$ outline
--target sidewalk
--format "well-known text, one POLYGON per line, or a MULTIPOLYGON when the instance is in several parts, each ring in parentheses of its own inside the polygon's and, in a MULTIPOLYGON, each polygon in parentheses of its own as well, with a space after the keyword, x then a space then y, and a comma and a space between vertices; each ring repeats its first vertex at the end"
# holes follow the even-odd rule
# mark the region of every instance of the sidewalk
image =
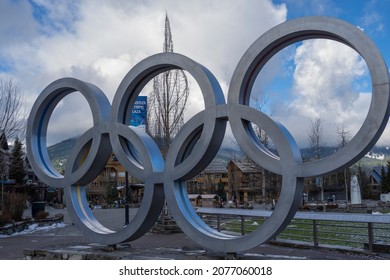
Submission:
MULTIPOLYGON (((118 245, 115 251, 112 247, 93 244, 79 232, 69 219, 66 210, 50 208, 45 210, 51 214, 63 213, 65 226, 43 231, 38 231, 26 234, 0 238, 0 260, 11 260, 26 259, 26 254, 36 259, 189 259, 193 260, 200 259, 225 259, 225 255, 208 252, 195 243, 183 233, 169 234, 159 234, 149 233, 132 242, 118 245)), ((389 259, 389 255, 367 254, 333 250, 281 246, 272 244, 264 244, 255 248, 237 255, 238 259, 286 259, 303 260, 307 259, 316 260, 364 260, 389 259)), ((121 224, 124 216, 124 209, 95 209, 95 214, 102 223, 121 224)))

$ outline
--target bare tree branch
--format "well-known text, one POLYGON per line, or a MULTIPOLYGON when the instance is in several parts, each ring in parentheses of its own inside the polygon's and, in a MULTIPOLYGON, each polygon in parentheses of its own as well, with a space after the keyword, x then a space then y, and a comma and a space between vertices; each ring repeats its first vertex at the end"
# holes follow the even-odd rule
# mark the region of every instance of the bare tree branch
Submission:
POLYGON ((316 159, 320 159, 322 151, 325 145, 324 146, 322 131, 322 127, 323 121, 319 118, 317 118, 312 121, 308 136, 310 148, 315 154, 316 159))
MULTIPOLYGON (((347 145, 350 139, 349 138, 350 131, 346 131, 345 128, 344 123, 342 124, 337 126, 337 133, 339 137, 339 147, 340 149, 347 145)), ((345 193, 346 197, 346 202, 348 208, 349 199, 348 196, 348 175, 350 174, 349 169, 350 168, 346 168, 343 172, 344 182, 345 193)))
POLYGON ((24 100, 17 82, 11 78, 7 80, 0 79, 0 133, 4 133, 7 140, 13 139, 18 135, 20 140, 24 135, 22 133, 25 128, 25 121, 24 100))
MULTIPOLYGON (((188 103, 189 91, 188 80, 183 70, 179 69, 175 69, 163 73, 155 77, 153 81, 153 91, 149 96, 149 103, 147 115, 148 119, 147 124, 147 131, 156 141, 158 143, 163 154, 165 156, 173 138, 181 128, 184 122, 184 113, 188 103)), ((166 16, 165 23, 164 43, 163 50, 165 52, 173 52, 173 46, 172 35, 168 16, 166 16)))
POLYGON ((349 140, 350 140, 350 135, 349 137, 350 131, 346 131, 345 128, 344 123, 343 123, 337 126, 337 132, 339 139, 339 148, 341 148, 348 144, 349 140))
MULTIPOLYGON (((266 131, 256 125, 252 124, 252 126, 256 135, 259 140, 266 148, 270 148, 271 142, 271 140, 269 136, 266 131)), ((251 105, 252 106, 256 109, 260 111, 263 111, 266 106, 267 105, 269 100, 268 95, 264 95, 262 94, 261 96, 257 98, 253 98, 253 101, 251 105)))

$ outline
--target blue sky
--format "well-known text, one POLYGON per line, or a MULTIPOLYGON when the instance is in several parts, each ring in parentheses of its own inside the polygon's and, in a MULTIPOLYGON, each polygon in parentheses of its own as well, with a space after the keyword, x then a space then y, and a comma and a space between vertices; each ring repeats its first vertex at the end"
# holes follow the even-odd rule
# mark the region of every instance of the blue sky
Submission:
MULTIPOLYGON (((226 94, 231 76, 239 60, 251 43, 272 27, 287 20, 303 16, 321 15, 334 17, 347 21, 361 29, 375 42, 388 65, 390 64, 390 0, 374 0, 370 1, 352 0, 337 1, 325 0, 246 0, 183 1, 177 0, 154 1, 150 0, 119 1, 89 0, 80 1, 30 0, 2 0, 0 4, 0 78, 5 79, 11 77, 18 81, 25 96, 28 112, 40 92, 51 82, 61 77, 70 76, 93 83, 100 87, 111 100, 123 76, 138 62, 151 55, 162 51, 164 18, 167 11, 171 24, 175 51, 190 57, 207 67, 217 78, 226 94)), ((310 40, 289 47, 278 54, 259 75, 253 102, 258 101, 264 110, 287 127, 301 147, 307 145, 307 131, 313 118, 318 117, 324 120, 327 142, 331 144, 337 142, 336 128, 343 123, 353 136, 362 124, 369 106, 371 89, 370 80, 364 61, 352 50, 334 43, 310 40), (314 65, 321 70, 318 75, 309 65, 314 65), (320 54, 326 53, 327 60, 322 60, 320 54), (326 79, 323 87, 319 79, 326 79), (322 94, 316 94, 321 85, 322 94), (340 69, 337 73, 331 69, 340 69)), ((65 98, 55 111, 50 122, 49 134, 52 143, 80 134, 91 125, 90 113, 84 100, 78 95, 65 98)), ((202 109, 203 103, 195 81, 191 81, 191 105, 186 114, 187 119, 202 109)), ((380 140, 380 144, 390 145, 390 132, 388 128, 380 140)))
POLYGON ((319 0, 308 1, 300 0, 288 0, 286 1, 272 1, 277 4, 286 3, 288 10, 287 18, 290 19, 303 16, 320 15, 334 17, 342 19, 354 25, 361 27, 364 31, 375 43, 382 51, 382 53, 386 61, 390 62, 390 51, 388 51, 390 40, 390 0, 374 0, 370 1, 364 0, 323 1, 319 0))

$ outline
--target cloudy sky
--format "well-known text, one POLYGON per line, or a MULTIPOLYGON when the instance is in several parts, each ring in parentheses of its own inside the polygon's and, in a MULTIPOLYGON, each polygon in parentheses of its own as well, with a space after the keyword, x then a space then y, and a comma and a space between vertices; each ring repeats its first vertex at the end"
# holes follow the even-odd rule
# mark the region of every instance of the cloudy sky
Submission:
MULTIPOLYGON (((274 0, 236 0, 203 0, 191 1, 169 0, 158 1, 146 0, 118 0, 114 1, 92 0, 75 1, 33 0, 1 0, 0 5, 0 77, 4 79, 13 78, 18 81, 26 100, 28 112, 40 92, 51 82, 62 77, 73 77, 93 83, 102 89, 111 100, 120 82, 128 71, 138 62, 151 55, 162 51, 165 13, 169 16, 173 35, 174 51, 185 55, 206 66, 218 79, 225 93, 236 65, 249 46, 261 35, 274 26, 287 20, 307 15, 322 15, 336 17, 347 21, 360 28, 376 43, 386 62, 390 66, 390 0, 365 1, 357 0, 338 1, 334 0, 274 0)), ((275 56, 258 76, 253 93, 253 104, 259 102, 263 109, 286 126, 303 148, 307 143, 307 136, 311 121, 315 118, 320 118, 324 126, 326 143, 331 144, 337 142, 336 128, 343 125, 352 137, 360 127, 367 113, 371 97, 371 81, 364 60, 349 47, 327 40, 308 40, 288 47, 275 56)), ((49 144, 80 134, 91 125, 91 116, 86 103, 77 93, 68 97, 56 108, 49 125, 49 144)), ((191 80, 191 105, 185 114, 187 119, 203 107, 196 83, 191 80)), ((388 128, 380 140, 380 144, 390 145, 390 131, 388 128)))

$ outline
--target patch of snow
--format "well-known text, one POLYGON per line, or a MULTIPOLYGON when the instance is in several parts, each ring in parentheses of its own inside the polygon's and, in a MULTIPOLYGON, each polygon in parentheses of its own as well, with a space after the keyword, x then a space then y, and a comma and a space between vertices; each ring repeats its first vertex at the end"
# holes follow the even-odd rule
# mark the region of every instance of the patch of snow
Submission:
POLYGON ((0 238, 5 238, 14 236, 25 235, 40 231, 46 231, 58 228, 62 228, 66 226, 63 222, 59 223, 56 223, 49 226, 45 226, 39 227, 38 224, 33 224, 31 225, 26 229, 20 232, 17 232, 10 235, 0 235, 0 238))
POLYGON ((377 154, 379 153, 368 152, 365 156, 365 157, 373 159, 382 160, 386 159, 385 158, 385 155, 381 153, 377 154))
POLYGON ((307 259, 307 257, 291 256, 283 255, 265 254, 247 253, 243 255, 245 256, 256 257, 261 257, 269 259, 281 259, 298 260, 303 260, 307 259))
POLYGON ((375 211, 373 211, 372 214, 379 215, 390 215, 390 213, 383 213, 375 211))

